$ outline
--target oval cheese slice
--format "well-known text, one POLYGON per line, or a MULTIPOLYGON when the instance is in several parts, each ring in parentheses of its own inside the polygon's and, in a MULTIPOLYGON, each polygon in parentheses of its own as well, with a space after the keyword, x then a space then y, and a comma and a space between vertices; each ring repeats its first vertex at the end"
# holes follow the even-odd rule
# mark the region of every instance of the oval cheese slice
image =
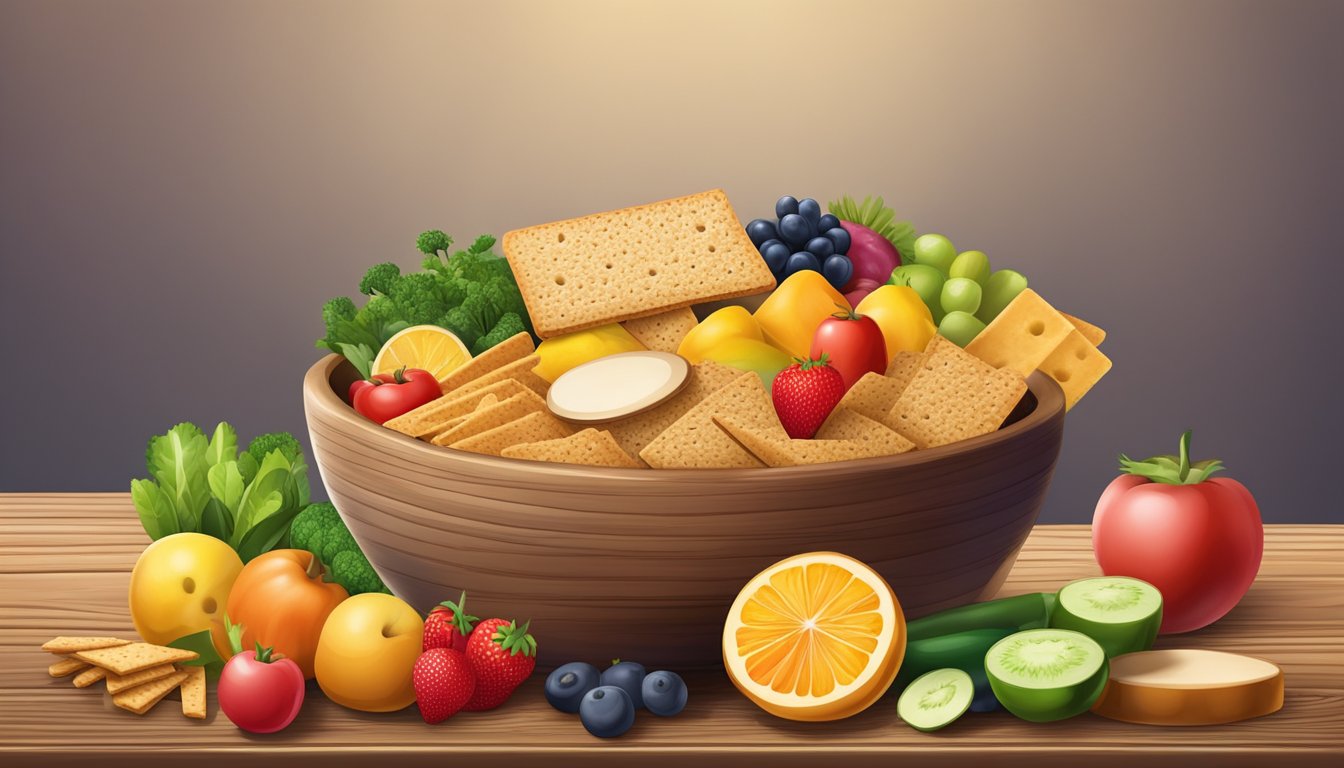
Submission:
POLYGON ((587 424, 607 422, 633 415, 657 406, 679 392, 688 380, 690 368, 685 359, 671 353, 651 351, 635 351, 605 356, 577 366, 560 375, 550 386, 547 396, 548 407, 557 417, 573 422, 587 424))
POLYGON ((1218 651, 1194 649, 1170 649, 1138 652, 1119 656, 1111 660, 1109 684, 1091 711, 1096 714, 1121 721, 1154 725, 1203 725, 1227 723, 1270 714, 1283 707, 1283 673, 1276 665, 1261 659, 1218 651))

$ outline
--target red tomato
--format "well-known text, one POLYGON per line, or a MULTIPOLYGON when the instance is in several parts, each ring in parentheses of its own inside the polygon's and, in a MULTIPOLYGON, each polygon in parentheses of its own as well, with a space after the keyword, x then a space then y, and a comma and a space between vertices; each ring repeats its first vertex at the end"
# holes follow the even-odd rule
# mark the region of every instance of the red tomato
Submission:
POLYGON ((235 654, 224 667, 217 685, 217 696, 220 708, 229 719, 241 729, 255 733, 273 733, 286 727, 294 720, 304 701, 305 683, 303 674, 292 660, 278 656, 272 656, 269 648, 263 649, 258 643, 257 650, 235 654))
POLYGON ((885 373, 888 364, 886 343, 880 327, 872 318, 860 315, 850 309, 825 318, 815 332, 810 352, 811 359, 818 360, 824 354, 828 355, 831 366, 840 372, 847 390, 867 372, 885 373))
POLYGON ((371 420, 381 424, 440 397, 442 392, 436 379, 427 371, 420 369, 403 369, 391 374, 376 374, 370 379, 354 381, 349 390, 349 397, 355 410, 371 420))
POLYGON ((1147 581, 1159 589, 1163 597, 1162 634, 1181 633, 1205 627, 1228 613, 1247 592, 1258 572, 1263 552, 1263 527, 1258 507, 1250 492, 1239 481, 1207 477, 1222 468, 1217 460, 1189 464, 1189 431, 1182 437, 1180 457, 1163 456, 1136 463, 1122 456, 1122 468, 1127 472, 1108 484, 1097 505, 1093 523, 1093 547, 1098 562, 1105 575, 1125 575, 1147 581))

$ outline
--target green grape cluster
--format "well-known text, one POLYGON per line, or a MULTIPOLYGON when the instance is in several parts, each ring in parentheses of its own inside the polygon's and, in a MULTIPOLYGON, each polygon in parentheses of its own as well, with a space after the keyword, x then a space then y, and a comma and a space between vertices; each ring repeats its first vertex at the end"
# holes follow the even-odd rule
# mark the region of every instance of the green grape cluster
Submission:
POLYGON ((976 250, 958 252, 947 237, 937 234, 925 234, 915 240, 910 261, 893 270, 889 284, 908 285, 916 291, 930 310, 941 335, 964 347, 982 331, 1028 285, 1026 277, 1012 269, 991 270, 989 259, 984 252, 976 250))

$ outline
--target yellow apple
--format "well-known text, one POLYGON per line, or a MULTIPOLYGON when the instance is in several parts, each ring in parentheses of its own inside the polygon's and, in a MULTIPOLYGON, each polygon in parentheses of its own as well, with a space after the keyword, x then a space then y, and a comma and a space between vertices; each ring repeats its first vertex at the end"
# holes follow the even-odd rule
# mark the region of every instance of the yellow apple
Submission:
POLYGON ((218 636, 231 587, 244 566, 238 555, 227 543, 206 534, 188 532, 170 535, 154 542, 142 552, 132 571, 129 593, 129 610, 137 633, 147 642, 161 645, 206 629, 218 636))
POLYGON ((415 701, 412 674, 413 667, 421 652, 423 621, 418 612, 395 596, 379 593, 365 593, 350 597, 335 608, 324 623, 318 643, 315 661, 316 679, 325 695, 342 706, 366 712, 387 712, 403 709, 415 701))

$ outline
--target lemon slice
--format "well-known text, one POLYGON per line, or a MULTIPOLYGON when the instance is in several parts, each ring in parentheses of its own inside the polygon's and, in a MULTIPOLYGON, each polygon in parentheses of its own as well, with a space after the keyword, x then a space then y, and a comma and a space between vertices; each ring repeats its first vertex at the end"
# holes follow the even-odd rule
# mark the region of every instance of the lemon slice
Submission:
POLYGON ((419 325, 407 328, 397 333, 382 346, 374 360, 371 370, 371 374, 390 374, 403 367, 426 370, 440 382, 452 372, 472 359, 468 349, 456 335, 444 328, 432 325, 419 325))
POLYGON ((726 621, 722 638, 725 667, 737 688, 762 709, 781 718, 806 721, 837 720, 857 714, 880 699, 894 681, 905 651, 905 620, 897 598, 879 574, 855 559, 833 552, 815 552, 790 557, 760 572, 739 592, 726 621))

